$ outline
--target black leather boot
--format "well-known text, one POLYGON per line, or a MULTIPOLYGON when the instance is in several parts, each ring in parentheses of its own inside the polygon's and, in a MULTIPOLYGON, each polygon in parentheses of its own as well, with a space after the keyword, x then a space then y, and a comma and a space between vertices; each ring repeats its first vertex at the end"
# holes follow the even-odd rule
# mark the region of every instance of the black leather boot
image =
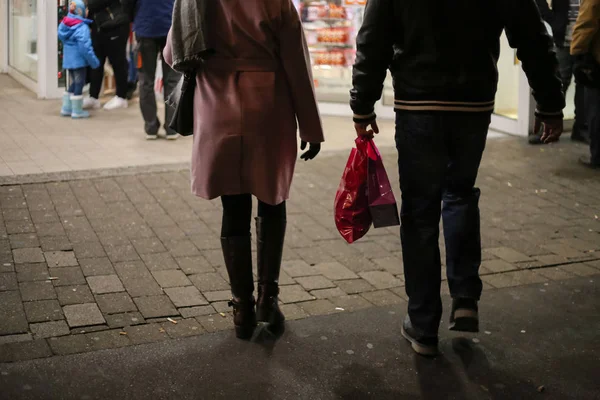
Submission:
POLYGON ((221 238, 221 243, 225 262, 230 281, 232 296, 232 300, 228 303, 233 308, 235 331, 237 337, 241 339, 250 339, 257 325, 255 308, 255 300, 253 296, 254 287, 252 269, 251 236, 241 236, 239 237, 229 237, 221 238))
POLYGON ((286 221, 277 219, 266 219, 260 217, 256 219, 258 252, 258 289, 257 318, 259 322, 264 322, 268 324, 271 331, 278 333, 283 332, 285 318, 279 307, 278 302, 279 287, 278 283, 281 266, 286 227, 286 221))

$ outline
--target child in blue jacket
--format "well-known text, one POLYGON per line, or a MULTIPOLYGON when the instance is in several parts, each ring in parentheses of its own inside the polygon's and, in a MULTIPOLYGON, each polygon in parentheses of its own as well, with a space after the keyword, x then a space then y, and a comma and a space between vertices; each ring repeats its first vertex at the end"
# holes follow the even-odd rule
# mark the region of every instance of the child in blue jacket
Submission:
POLYGON ((71 83, 67 91, 63 97, 63 103, 61 111, 61 115, 66 116, 70 116, 75 119, 84 118, 89 118, 89 113, 83 110, 83 98, 82 94, 86 79, 86 71, 88 66, 94 69, 99 67, 100 63, 93 50, 89 25, 93 22, 85 18, 87 15, 86 6, 83 0, 71 0, 69 8, 69 14, 64 18, 59 27, 58 32, 58 38, 64 43, 64 50, 63 67, 68 70, 69 76, 71 83))

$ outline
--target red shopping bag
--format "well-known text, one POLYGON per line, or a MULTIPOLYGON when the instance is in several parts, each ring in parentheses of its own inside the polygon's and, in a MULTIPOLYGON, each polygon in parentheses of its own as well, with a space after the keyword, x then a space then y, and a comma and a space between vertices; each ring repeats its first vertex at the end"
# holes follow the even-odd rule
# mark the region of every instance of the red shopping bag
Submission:
POLYGON ((397 203, 379 151, 373 141, 369 139, 367 152, 368 156, 368 184, 367 192, 369 208, 373 224, 375 228, 380 228, 400 225, 397 203))
POLYGON ((369 207, 367 195, 367 180, 368 158, 367 152, 368 144, 368 139, 356 138, 356 148, 352 149, 337 192, 335 200, 335 220, 336 226, 341 235, 348 243, 352 243, 364 236, 370 228, 372 222, 369 207))

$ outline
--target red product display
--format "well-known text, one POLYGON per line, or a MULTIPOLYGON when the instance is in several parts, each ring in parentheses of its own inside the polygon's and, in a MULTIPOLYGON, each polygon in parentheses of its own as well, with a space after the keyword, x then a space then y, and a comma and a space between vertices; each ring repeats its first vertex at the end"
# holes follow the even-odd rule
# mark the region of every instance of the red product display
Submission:
POLYGON ((363 237, 369 231, 372 221, 367 194, 368 158, 367 150, 369 140, 361 138, 357 138, 355 142, 357 147, 352 150, 343 174, 342 179, 335 198, 335 220, 336 226, 341 235, 348 243, 352 243, 363 237))

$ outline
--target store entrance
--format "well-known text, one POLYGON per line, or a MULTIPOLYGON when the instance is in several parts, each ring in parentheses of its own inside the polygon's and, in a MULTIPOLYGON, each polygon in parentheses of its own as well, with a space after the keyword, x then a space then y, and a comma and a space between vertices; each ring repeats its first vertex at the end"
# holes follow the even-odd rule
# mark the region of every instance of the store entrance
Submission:
POLYGON ((33 81, 37 83, 38 75, 38 33, 37 29, 38 25, 37 0, 8 0, 8 25, 9 29, 8 42, 8 64, 17 71, 33 81))

